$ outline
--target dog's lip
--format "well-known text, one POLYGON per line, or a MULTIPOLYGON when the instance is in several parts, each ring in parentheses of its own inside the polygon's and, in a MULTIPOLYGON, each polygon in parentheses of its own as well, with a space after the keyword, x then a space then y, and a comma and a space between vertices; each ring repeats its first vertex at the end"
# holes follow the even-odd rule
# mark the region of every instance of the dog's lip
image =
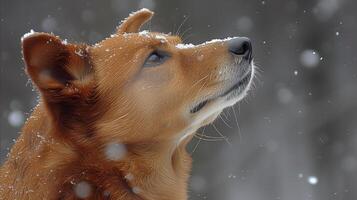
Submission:
POLYGON ((206 100, 201 101, 194 106, 190 111, 190 113, 195 113, 202 109, 208 103, 218 98, 227 96, 228 95, 235 90, 240 89, 238 88, 244 87, 248 84, 251 78, 252 74, 252 70, 249 70, 243 77, 227 90, 221 94, 215 97, 206 99, 206 100))
POLYGON ((210 100, 213 100, 211 99, 207 99, 205 100, 200 102, 190 110, 190 113, 195 113, 202 109, 210 100))
POLYGON ((245 87, 249 82, 251 78, 252 74, 252 70, 249 70, 241 79, 227 90, 222 94, 221 93, 220 97, 223 97, 227 95, 233 91, 242 87, 245 87))

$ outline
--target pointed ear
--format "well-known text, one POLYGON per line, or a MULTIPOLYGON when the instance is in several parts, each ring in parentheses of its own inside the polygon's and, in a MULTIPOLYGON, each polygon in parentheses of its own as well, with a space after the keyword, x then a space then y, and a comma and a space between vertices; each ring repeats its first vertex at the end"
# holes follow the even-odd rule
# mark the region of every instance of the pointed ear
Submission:
POLYGON ((128 18, 126 18, 118 28, 118 31, 117 31, 119 34, 124 33, 134 33, 139 31, 141 26, 151 19, 154 13, 151 11, 145 8, 138 11, 131 13, 128 18))
POLYGON ((89 92, 88 89, 94 78, 90 64, 86 45, 80 45, 68 44, 62 41, 57 37, 53 35, 45 33, 37 33, 33 32, 25 35, 22 39, 22 45, 23 55, 26 67, 26 72, 43 95, 48 98, 47 100, 55 100, 76 96, 82 96, 89 92))

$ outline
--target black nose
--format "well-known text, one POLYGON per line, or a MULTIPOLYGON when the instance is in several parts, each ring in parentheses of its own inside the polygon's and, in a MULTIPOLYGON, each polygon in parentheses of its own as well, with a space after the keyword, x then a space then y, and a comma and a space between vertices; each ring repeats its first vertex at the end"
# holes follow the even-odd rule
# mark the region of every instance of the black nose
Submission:
POLYGON ((228 50, 235 55, 239 55, 244 56, 242 57, 250 62, 252 59, 252 47, 250 39, 245 37, 237 37, 239 38, 235 38, 228 41, 228 50))

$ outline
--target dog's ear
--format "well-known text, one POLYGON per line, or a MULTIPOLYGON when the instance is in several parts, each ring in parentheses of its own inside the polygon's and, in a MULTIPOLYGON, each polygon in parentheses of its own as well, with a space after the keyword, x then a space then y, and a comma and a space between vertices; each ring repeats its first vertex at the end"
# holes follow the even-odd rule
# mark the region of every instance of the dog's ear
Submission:
POLYGON ((126 18, 118 28, 118 32, 119 34, 124 33, 134 33, 139 31, 141 26, 151 19, 154 13, 153 12, 145 8, 130 14, 128 18, 126 18))
POLYGON ((86 45, 80 45, 68 44, 62 41, 57 37, 51 34, 43 33, 37 33, 33 32, 22 37, 22 51, 27 73, 44 97, 52 96, 46 99, 54 101, 69 97, 72 98, 75 96, 79 97, 85 95, 90 91, 88 89, 94 78, 90 63, 86 45))

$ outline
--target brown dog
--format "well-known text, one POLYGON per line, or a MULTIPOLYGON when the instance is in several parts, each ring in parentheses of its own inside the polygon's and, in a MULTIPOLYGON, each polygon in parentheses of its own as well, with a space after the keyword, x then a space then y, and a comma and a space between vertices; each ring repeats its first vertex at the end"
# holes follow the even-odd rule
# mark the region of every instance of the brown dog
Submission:
POLYGON ((212 122, 223 109, 234 104, 245 96, 252 80, 254 72, 251 44, 247 38, 229 38, 222 40, 213 40, 200 45, 181 44, 180 37, 146 31, 138 32, 140 27, 152 17, 153 13, 145 8, 130 15, 120 26, 116 34, 92 46, 86 45, 67 44, 54 35, 43 33, 31 33, 24 36, 22 40, 23 54, 27 73, 41 94, 41 101, 27 121, 5 164, 0 170, 0 199, 48 199, 52 200, 83 199, 148 200, 187 200, 187 183, 191 165, 191 159, 185 148, 197 129, 212 122))

